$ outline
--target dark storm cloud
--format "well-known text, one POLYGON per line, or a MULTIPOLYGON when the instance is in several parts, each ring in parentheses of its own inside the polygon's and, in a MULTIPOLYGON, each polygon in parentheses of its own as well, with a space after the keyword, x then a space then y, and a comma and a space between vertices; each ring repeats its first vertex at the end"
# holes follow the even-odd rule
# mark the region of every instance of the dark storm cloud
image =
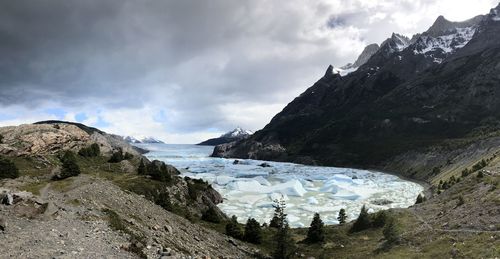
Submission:
MULTIPOLYGON (((367 43, 380 42, 393 31, 399 31, 400 17, 405 18, 419 10, 429 9, 430 1, 384 0, 370 1, 352 0, 305 1, 301 0, 277 1, 256 0, 247 1, 212 0, 208 1, 180 0, 171 1, 100 0, 16 0, 0 2, 0 106, 6 114, 13 105, 35 110, 54 105, 71 113, 85 112, 89 114, 99 110, 99 115, 113 124, 111 113, 123 109, 156 111, 165 110, 163 122, 171 132, 191 132, 210 128, 227 129, 235 124, 255 129, 263 126, 277 110, 268 109, 283 106, 319 78, 329 64, 340 65, 351 62, 367 43), (404 11, 399 16, 390 16, 398 7, 404 11), (252 112, 238 116, 238 112, 252 112), (385 15, 377 16, 378 11, 385 15)), ((433 18, 420 23, 428 25, 433 18)), ((124 128, 126 124, 113 125, 124 128)))

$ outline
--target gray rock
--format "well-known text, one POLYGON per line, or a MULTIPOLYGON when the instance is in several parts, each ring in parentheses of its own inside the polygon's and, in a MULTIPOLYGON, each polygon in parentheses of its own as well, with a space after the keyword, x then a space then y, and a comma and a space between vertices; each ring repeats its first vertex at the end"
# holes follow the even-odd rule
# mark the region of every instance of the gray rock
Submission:
POLYGON ((14 199, 12 195, 13 194, 5 193, 0 196, 0 203, 3 204, 8 205, 12 205, 14 201, 14 199))

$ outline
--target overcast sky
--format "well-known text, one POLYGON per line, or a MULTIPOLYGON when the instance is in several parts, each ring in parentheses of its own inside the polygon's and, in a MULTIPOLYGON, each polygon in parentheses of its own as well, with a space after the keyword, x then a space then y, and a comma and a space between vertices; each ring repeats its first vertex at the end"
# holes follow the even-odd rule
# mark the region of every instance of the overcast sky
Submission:
POLYGON ((367 44, 381 42, 395 31, 409 36, 427 29, 441 13, 449 20, 462 20, 485 13, 498 4, 498 0, 303 0, 274 1, 268 0, 149 1, 125 0, 15 0, 0 2, 0 125, 14 125, 49 119, 60 119, 81 122, 113 133, 125 135, 152 135, 170 143, 195 143, 210 137, 216 136, 237 126, 252 130, 260 129, 287 104, 321 77, 329 64, 340 66, 353 61, 367 44))

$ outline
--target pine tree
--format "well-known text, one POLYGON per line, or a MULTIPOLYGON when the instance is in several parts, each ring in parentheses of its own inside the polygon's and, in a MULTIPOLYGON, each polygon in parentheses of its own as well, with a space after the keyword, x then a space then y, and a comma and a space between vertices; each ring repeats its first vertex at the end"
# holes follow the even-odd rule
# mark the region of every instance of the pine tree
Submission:
POLYGON ((147 173, 146 167, 144 163, 144 161, 141 157, 140 163, 138 167, 138 174, 141 175, 146 175, 147 173))
POLYGON ((319 213, 315 213, 312 221, 310 226, 308 230, 306 241, 312 243, 324 242, 324 232, 323 228, 324 224, 321 219, 319 213))
POLYGON ((338 219, 340 225, 342 225, 346 223, 347 217, 345 210, 345 209, 341 208, 343 209, 340 209, 337 219, 338 219))
POLYGON ((282 199, 279 201, 275 201, 275 213, 277 213, 276 217, 277 231, 273 239, 275 242, 275 248, 273 254, 273 258, 278 259, 283 259, 290 258, 293 253, 294 247, 294 243, 291 238, 289 226, 286 216, 288 216, 284 213, 286 206, 286 202, 282 199))
POLYGON ((383 233, 384 237, 389 244, 391 244, 399 242, 400 238, 400 231, 396 221, 395 218, 391 217, 388 221, 385 227, 384 226, 383 233))
POLYGON ((283 210, 284 209, 282 205, 284 205, 284 201, 282 198, 280 201, 276 200, 274 200, 274 205, 272 206, 276 209, 275 210, 273 217, 270 222, 269 227, 278 228, 281 226, 282 222, 280 222, 280 218, 283 213, 284 213, 283 210))
POLYGON ((371 221, 369 216, 368 211, 365 206, 364 204, 357 219, 354 223, 351 229, 352 232, 356 232, 361 231, 367 229, 371 227, 371 221))
POLYGON ((424 197, 420 194, 417 195, 419 196, 417 196, 415 204, 418 204, 423 202, 424 201, 424 197))
POLYGON ((237 217, 234 215, 233 215, 230 221, 227 223, 225 228, 226 232, 227 235, 235 238, 240 239, 243 237, 242 231, 238 222, 237 221, 237 217))
POLYGON ((262 240, 262 238, 261 227, 258 221, 253 218, 249 218, 246 223, 245 228, 244 237, 245 241, 256 244, 260 244, 262 240))
POLYGON ((77 163, 76 164, 76 159, 74 153, 70 151, 66 151, 60 159, 62 163, 62 168, 60 174, 55 176, 54 178, 57 179, 64 179, 69 177, 76 176, 80 174, 80 169, 77 163))

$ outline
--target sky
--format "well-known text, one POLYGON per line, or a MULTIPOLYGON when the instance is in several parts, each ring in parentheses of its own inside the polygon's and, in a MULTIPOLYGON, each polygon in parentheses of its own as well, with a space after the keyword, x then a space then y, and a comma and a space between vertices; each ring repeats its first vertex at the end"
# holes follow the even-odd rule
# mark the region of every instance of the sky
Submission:
POLYGON ((51 119, 74 121, 97 127, 109 133, 137 136, 154 136, 168 143, 194 143, 217 136, 238 126, 251 130, 261 129, 293 99, 308 88, 323 75, 328 65, 341 66, 356 59, 366 45, 381 42, 395 32, 409 36, 426 30, 440 14, 453 21, 460 21, 484 13, 498 4, 498 0, 319 0, 315 1, 303 0, 273 1, 269 0, 236 1, 228 0, 194 1, 190 0, 84 0, 17 0, 0 2, 0 126, 15 125, 51 119))

